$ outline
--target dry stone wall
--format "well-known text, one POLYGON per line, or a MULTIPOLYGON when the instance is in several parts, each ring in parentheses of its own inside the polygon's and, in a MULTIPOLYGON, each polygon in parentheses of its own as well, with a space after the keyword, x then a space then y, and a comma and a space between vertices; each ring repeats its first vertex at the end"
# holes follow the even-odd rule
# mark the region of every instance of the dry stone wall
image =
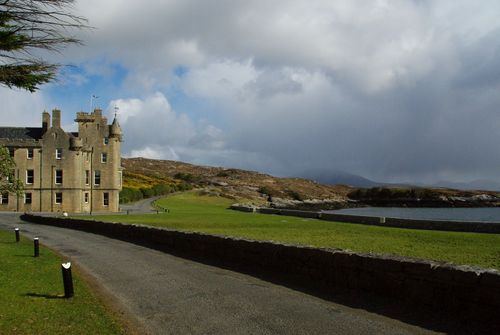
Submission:
POLYGON ((198 260, 215 262, 226 267, 253 272, 262 272, 269 273, 292 280, 294 284, 307 289, 320 289, 324 292, 328 293, 340 288, 350 290, 357 293, 375 294, 412 308, 430 310, 449 319, 464 320, 469 324, 481 324, 489 330, 500 331, 500 319, 497 314, 500 309, 500 272, 495 270, 486 270, 426 261, 420 261, 399 257, 356 253, 347 251, 297 246, 261 241, 256 241, 189 232, 183 232, 146 226, 63 218, 45 217, 24 214, 21 219, 30 222, 80 230, 130 242, 198 260))
POLYGON ((416 229, 433 230, 484 233, 500 234, 500 223, 488 222, 468 222, 454 221, 432 220, 420 220, 400 218, 361 216, 308 211, 292 210, 269 208, 247 207, 239 205, 229 207, 232 209, 247 212, 254 212, 258 213, 290 216, 319 219, 321 220, 361 224, 391 227, 416 229))

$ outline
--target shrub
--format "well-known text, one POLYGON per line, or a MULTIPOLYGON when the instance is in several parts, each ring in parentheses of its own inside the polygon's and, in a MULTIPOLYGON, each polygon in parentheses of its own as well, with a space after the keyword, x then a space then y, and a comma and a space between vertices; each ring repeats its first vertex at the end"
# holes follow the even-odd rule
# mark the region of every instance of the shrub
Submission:
POLYGON ((304 200, 303 196, 298 192, 294 190, 287 190, 287 193, 293 200, 302 201, 304 200))
POLYGON ((185 191, 190 190, 194 187, 192 185, 188 183, 183 182, 177 185, 176 186, 176 190, 179 191, 185 191))
POLYGON ((125 203, 137 201, 143 199, 143 194, 140 190, 132 188, 124 187, 123 188, 119 195, 119 202, 121 203, 125 203))
POLYGON ((152 187, 152 188, 154 195, 164 195, 168 194, 172 192, 172 187, 169 186, 171 185, 163 184, 157 184, 152 187))
POLYGON ((224 170, 219 172, 215 175, 218 177, 229 177, 230 174, 226 171, 225 172, 224 170))
POLYGON ((174 178, 177 179, 183 180, 189 182, 193 182, 195 179, 193 175, 189 173, 185 173, 179 172, 174 175, 174 178))
POLYGON ((151 188, 140 188, 140 190, 142 193, 144 198, 148 198, 153 196, 155 195, 153 189, 151 188))

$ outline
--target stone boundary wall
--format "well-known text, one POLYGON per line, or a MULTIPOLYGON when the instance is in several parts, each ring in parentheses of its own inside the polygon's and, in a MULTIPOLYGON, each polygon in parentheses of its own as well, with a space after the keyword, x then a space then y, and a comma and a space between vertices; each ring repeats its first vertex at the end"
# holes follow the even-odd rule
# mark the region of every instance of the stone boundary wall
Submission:
POLYGON ((486 222, 470 222, 435 220, 422 220, 384 217, 386 218, 340 214, 308 211, 268 208, 254 207, 249 207, 238 205, 232 205, 230 209, 246 212, 253 212, 265 214, 283 215, 296 217, 320 219, 320 220, 341 222, 391 227, 416 229, 448 231, 485 233, 500 234, 500 223, 486 222))
POLYGON ((486 325, 488 329, 500 330, 500 319, 497 314, 500 309, 500 272, 495 270, 487 270, 427 261, 421 261, 400 257, 356 253, 348 251, 297 246, 261 241, 256 241, 190 232, 184 232, 138 225, 63 218, 44 217, 25 214, 20 217, 29 222, 79 230, 115 238, 197 260, 208 261, 230 268, 257 273, 266 273, 283 278, 301 288, 318 290, 330 294, 338 289, 347 289, 357 295, 364 293, 383 297, 399 305, 411 306, 411 311, 426 310, 443 319, 470 324, 486 325))

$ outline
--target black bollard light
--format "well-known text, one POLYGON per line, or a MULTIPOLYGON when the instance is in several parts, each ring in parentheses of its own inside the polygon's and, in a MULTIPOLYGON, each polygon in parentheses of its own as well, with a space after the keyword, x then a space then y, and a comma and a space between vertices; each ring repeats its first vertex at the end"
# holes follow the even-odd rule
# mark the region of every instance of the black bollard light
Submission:
POLYGON ((20 240, 20 235, 19 228, 15 228, 15 232, 16 242, 19 242, 20 240))
POLYGON ((64 288, 64 297, 67 298, 73 297, 74 293, 72 277, 71 268, 71 262, 66 262, 68 263, 62 263, 61 269, 62 271, 63 282, 64 288))
POLYGON ((36 237, 34 239, 34 257, 39 257, 39 239, 40 238, 36 237))

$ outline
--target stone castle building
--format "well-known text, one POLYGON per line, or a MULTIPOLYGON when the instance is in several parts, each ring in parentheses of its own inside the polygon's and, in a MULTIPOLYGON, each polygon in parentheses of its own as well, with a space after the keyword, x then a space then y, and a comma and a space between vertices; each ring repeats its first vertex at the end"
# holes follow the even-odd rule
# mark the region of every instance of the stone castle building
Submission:
POLYGON ((93 113, 78 112, 75 120, 78 124, 78 132, 65 132, 61 127, 61 111, 56 109, 52 111, 52 121, 49 113, 42 112, 42 128, 0 127, 0 145, 7 147, 16 164, 15 177, 24 183, 24 194, 0 194, 0 211, 39 212, 111 212, 118 211, 119 203, 119 194, 122 184, 121 157, 120 152, 122 132, 118 122, 115 117, 111 125, 107 125, 107 118, 103 117, 101 109, 95 109, 93 113))

